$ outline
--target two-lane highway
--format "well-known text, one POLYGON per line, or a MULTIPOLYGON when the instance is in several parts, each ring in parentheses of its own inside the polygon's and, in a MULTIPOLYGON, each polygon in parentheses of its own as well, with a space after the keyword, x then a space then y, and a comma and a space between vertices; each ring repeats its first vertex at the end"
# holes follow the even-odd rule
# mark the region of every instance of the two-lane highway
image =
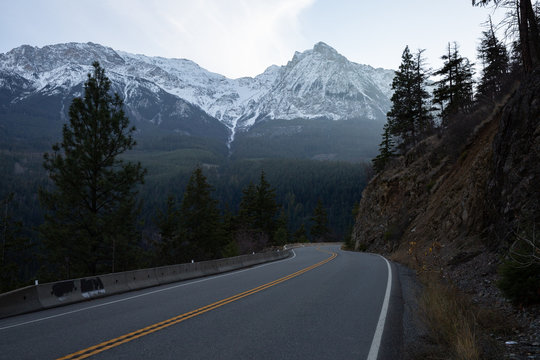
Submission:
POLYGON ((252 268, 210 277, 152 288, 73 305, 0 320, 0 358, 5 359, 234 359, 365 359, 389 359, 385 344, 395 342, 386 340, 389 327, 394 326, 387 319, 391 287, 389 266, 385 259, 376 255, 341 251, 338 246, 296 248, 294 257, 252 268))

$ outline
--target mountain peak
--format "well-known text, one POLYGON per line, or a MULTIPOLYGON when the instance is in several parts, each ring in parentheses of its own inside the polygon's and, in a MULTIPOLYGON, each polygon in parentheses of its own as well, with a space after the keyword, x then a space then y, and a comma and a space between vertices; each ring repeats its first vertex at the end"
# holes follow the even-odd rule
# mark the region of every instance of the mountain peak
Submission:
POLYGON ((247 130, 258 121, 265 119, 275 119, 284 120, 321 118, 337 120, 356 118, 377 120, 384 119, 389 107, 390 85, 395 72, 381 69, 377 70, 350 62, 325 42, 318 42, 310 49, 296 53, 286 66, 271 66, 264 73, 252 78, 228 79, 221 75, 209 72, 190 60, 165 58, 131 54, 93 43, 72 43, 51 45, 41 48, 26 46, 18 48, 7 54, 0 54, 0 92, 2 81, 2 73, 16 74, 26 81, 20 88, 27 87, 26 93, 14 96, 13 100, 22 101, 33 93, 60 94, 68 100, 76 86, 83 83, 93 61, 98 60, 107 71, 116 91, 123 95, 125 104, 130 107, 131 115, 140 120, 146 120, 154 125, 175 123, 173 112, 168 105, 190 103, 227 126, 233 135, 238 130, 247 130))
POLYGON ((314 45, 314 46, 312 51, 310 51, 312 54, 321 56, 322 58, 334 61, 342 62, 343 63, 348 62, 348 60, 336 50, 334 48, 323 42, 319 42, 314 45))
POLYGON ((338 55, 339 53, 333 48, 327 44, 323 42, 319 42, 315 44, 313 48, 313 51, 316 52, 323 54, 333 54, 338 55))

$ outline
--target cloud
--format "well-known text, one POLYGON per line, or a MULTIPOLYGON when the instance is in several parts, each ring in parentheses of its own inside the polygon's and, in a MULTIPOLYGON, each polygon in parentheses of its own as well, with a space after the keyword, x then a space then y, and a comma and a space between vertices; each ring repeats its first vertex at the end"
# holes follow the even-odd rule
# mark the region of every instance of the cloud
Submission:
MULTIPOLYGON (((299 14, 314 3, 314 0, 220 0, 137 2, 132 1, 114 2, 115 12, 127 23, 137 25, 133 29, 139 41, 151 43, 154 55, 189 58, 209 70, 232 77, 253 76, 262 72, 268 65, 285 63, 292 55, 296 46, 303 41, 298 19, 299 14)), ((136 47, 135 42, 129 47, 136 47)))

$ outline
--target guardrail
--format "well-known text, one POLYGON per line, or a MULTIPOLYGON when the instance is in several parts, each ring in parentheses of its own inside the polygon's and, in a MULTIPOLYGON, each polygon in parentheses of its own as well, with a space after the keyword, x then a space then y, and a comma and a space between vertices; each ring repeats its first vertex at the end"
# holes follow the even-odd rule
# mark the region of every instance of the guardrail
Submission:
POLYGON ((226 272, 255 265, 286 258, 291 254, 291 250, 282 250, 222 259, 129 271, 55 282, 28 286, 23 288, 0 294, 0 318, 69 304, 139 289, 226 272))

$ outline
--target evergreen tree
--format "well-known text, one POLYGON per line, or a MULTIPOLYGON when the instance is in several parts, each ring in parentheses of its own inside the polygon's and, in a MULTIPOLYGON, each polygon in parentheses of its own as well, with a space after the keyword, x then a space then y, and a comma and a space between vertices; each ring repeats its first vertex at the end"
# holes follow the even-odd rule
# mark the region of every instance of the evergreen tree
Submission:
POLYGON ((278 207, 275 198, 275 191, 267 181, 264 171, 261 171, 259 184, 255 186, 251 183, 244 189, 239 211, 240 221, 247 229, 254 231, 259 231, 265 234, 271 239, 271 243, 273 242, 272 237, 276 229, 277 224, 276 219, 278 211, 278 207))
POLYGON ((179 234, 177 240, 180 245, 180 253, 178 261, 185 260, 194 259, 198 261, 203 260, 215 259, 221 257, 226 241, 222 228, 218 206, 218 202, 212 198, 211 194, 213 187, 209 185, 200 167, 198 167, 193 172, 187 185, 181 205, 179 234))
POLYGON ((69 123, 63 126, 63 143, 53 145, 53 152, 44 154, 44 166, 54 184, 54 189, 40 191, 40 200, 48 211, 40 231, 48 250, 48 261, 54 271, 68 277, 84 276, 123 269, 134 265, 138 238, 136 229, 139 207, 136 202, 137 184, 141 184, 145 173, 140 164, 126 163, 118 157, 135 145, 132 135, 136 128, 129 126, 129 121, 123 110, 123 102, 117 94, 110 95, 111 84, 100 64, 95 61, 93 74, 88 74, 83 97, 74 99, 69 110, 69 123))
POLYGON ((434 118, 432 114, 433 109, 431 107, 431 95, 426 89, 428 78, 429 77, 428 70, 425 69, 425 60, 423 56, 424 50, 418 50, 414 56, 414 68, 415 74, 413 87, 414 109, 414 124, 415 132, 418 136, 420 141, 431 134, 434 128, 434 118))
POLYGON ((176 242, 180 224, 180 211, 177 207, 177 203, 175 199, 172 195, 168 195, 165 213, 159 209, 156 219, 156 225, 157 223, 160 238, 156 245, 156 254, 157 262, 161 265, 166 265, 175 264, 180 257, 178 244, 176 242))
POLYGON ((313 242, 322 242, 329 239, 330 231, 328 227, 327 214, 326 210, 323 206, 322 201, 319 199, 312 218, 311 219, 314 223, 310 231, 311 237, 313 242))
POLYGON ((478 85, 478 92, 477 96, 489 99, 493 101, 497 95, 501 92, 503 82, 509 70, 509 58, 506 47, 497 39, 490 18, 489 25, 489 29, 483 33, 480 45, 478 48, 478 57, 482 62, 483 65, 482 76, 478 85))
POLYGON ((234 236, 235 232, 237 229, 236 217, 232 213, 226 205, 223 217, 223 228, 225 239, 226 244, 223 253, 223 257, 228 257, 239 256, 240 250, 234 236))
POLYGON ((391 158, 395 156, 394 149, 394 142, 390 133, 389 123, 387 121, 383 128, 382 141, 379 147, 379 154, 372 160, 374 169, 376 173, 383 171, 386 165, 391 158))
POLYGON ((276 223, 276 230, 273 237, 274 241, 274 245, 279 246, 283 246, 287 244, 289 240, 289 232, 287 226, 287 219, 285 211, 282 209, 279 217, 276 223))
POLYGON ((30 250, 32 246, 28 239, 22 236, 22 222, 13 220, 10 209, 15 195, 11 192, 6 198, 0 201, 0 236, 1 240, 0 269, 0 293, 14 289, 24 284, 27 279, 28 266, 31 258, 30 250))
POLYGON ((389 158, 388 154, 390 149, 388 141, 390 134, 400 140, 399 146, 404 153, 410 147, 415 145, 427 135, 432 130, 433 124, 433 120, 428 103, 430 96, 426 89, 427 72, 424 68, 423 50, 419 50, 414 56, 407 46, 402 55, 402 61, 399 68, 396 72, 392 84, 392 88, 394 92, 391 99, 392 103, 392 109, 387 113, 388 129, 388 133, 383 135, 383 143, 381 144, 385 153, 381 152, 383 163, 389 158))
POLYGON ((297 229, 293 235, 293 241, 297 243, 305 243, 309 242, 305 228, 305 225, 302 223, 300 227, 297 229))
MULTIPOLYGON (((537 15, 533 6, 531 0, 494 0, 495 5, 504 5, 515 9, 515 12, 509 14, 516 20, 515 23, 518 29, 519 37, 519 44, 523 68, 526 73, 532 72, 536 67, 540 66, 540 33, 537 15)), ((491 0, 472 0, 473 6, 478 5, 486 5, 492 2, 491 0)))
POLYGON ((245 228, 254 229, 256 228, 257 216, 257 190, 255 185, 251 181, 242 191, 242 196, 240 204, 239 213, 239 221, 245 228))
MULTIPOLYGON (((346 235, 345 236, 343 248, 346 250, 354 250, 355 246, 355 242, 352 237, 353 229, 353 225, 351 225, 346 235)), ((353 224, 356 220, 357 216, 358 216, 360 203, 356 202, 353 207, 351 212, 353 220, 353 224)))
POLYGON ((395 76, 392 83, 393 94, 391 98, 392 104, 391 110, 387 113, 387 118, 390 134, 400 138, 402 147, 406 147, 416 143, 416 134, 414 124, 414 113, 415 109, 414 102, 415 69, 413 56, 407 45, 402 54, 402 60, 398 70, 395 72, 395 76))
POLYGON ((448 52, 441 57, 444 61, 443 67, 433 74, 442 78, 436 82, 436 88, 434 91, 434 96, 433 103, 439 105, 440 115, 443 127, 447 126, 449 116, 458 112, 465 112, 469 111, 473 103, 473 76, 472 65, 467 58, 462 57, 459 52, 456 42, 453 47, 448 42, 448 52))

